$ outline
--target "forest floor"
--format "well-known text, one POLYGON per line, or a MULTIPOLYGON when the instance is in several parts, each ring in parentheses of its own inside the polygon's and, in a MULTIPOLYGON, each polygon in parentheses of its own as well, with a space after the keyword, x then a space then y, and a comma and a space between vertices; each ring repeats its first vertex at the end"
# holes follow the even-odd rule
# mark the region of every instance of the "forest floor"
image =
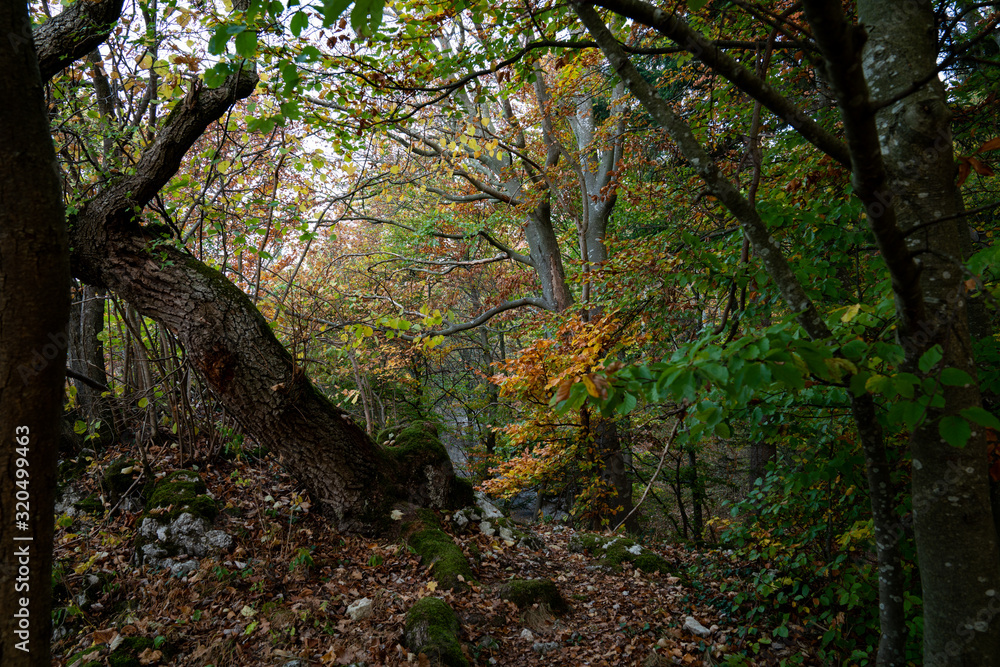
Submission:
MULTIPOLYGON (((719 590, 726 578, 717 575, 724 554, 653 544, 646 545, 667 559, 677 574, 613 571, 585 554, 570 552, 571 527, 546 523, 529 526, 545 546, 535 552, 474 531, 454 536, 472 565, 477 584, 462 593, 439 589, 427 569, 403 543, 336 534, 319 515, 311 513, 301 491, 270 456, 260 461, 202 465, 199 472, 222 509, 215 525, 235 537, 233 550, 222 558, 202 558, 199 571, 182 578, 167 570, 136 567, 133 558, 137 513, 121 512, 112 517, 87 515, 62 520, 56 534, 54 584, 60 585, 53 665, 86 665, 94 659, 105 665, 111 649, 130 636, 154 640, 134 664, 192 666, 267 665, 301 667, 312 665, 423 665, 427 662, 401 646, 406 612, 417 599, 430 595, 441 597, 455 609, 461 623, 460 637, 471 665, 770 665, 795 655, 796 664, 818 664, 808 647, 815 641, 794 624, 789 638, 758 636, 755 658, 736 662, 747 646, 740 632, 730 600, 735 593, 719 590), (497 596, 497 586, 512 578, 551 578, 569 604, 569 611, 558 617, 538 609, 521 610, 497 596), (374 602, 372 616, 353 622, 345 612, 351 603, 365 596, 374 602), (690 615, 712 632, 702 639, 683 628, 690 615), (82 596, 89 578, 92 590, 82 596)), ((174 451, 155 447, 149 452, 160 470, 169 470, 174 451)), ((83 493, 99 492, 96 473, 75 482, 83 493)), ((116 457, 108 451, 89 467, 95 473, 116 457)))

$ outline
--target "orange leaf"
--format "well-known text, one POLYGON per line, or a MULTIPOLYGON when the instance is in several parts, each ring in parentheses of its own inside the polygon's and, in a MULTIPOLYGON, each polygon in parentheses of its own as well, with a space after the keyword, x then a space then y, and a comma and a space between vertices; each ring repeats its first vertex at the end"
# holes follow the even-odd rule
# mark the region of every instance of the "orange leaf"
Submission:
POLYGON ((557 403, 568 399, 573 382, 571 378, 565 378, 560 384, 556 393, 555 399, 557 403))
POLYGON ((968 158, 962 157, 960 159, 959 172, 957 180, 956 185, 960 187, 966 180, 970 173, 970 166, 968 158))
POLYGON ((975 151, 975 154, 991 151, 1000 148, 1000 137, 997 137, 986 142, 975 151))
POLYGON ((983 176, 993 176, 994 174, 993 170, 987 165, 975 157, 969 157, 968 160, 973 169, 979 174, 983 176))

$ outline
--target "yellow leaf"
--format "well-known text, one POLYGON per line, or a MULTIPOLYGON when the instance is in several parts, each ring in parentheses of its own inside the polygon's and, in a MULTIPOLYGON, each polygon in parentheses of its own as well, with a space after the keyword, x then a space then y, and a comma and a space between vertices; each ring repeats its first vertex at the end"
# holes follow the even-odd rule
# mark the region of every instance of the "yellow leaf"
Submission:
POLYGON ((596 398, 599 397, 600 392, 598 390, 595 384, 589 375, 582 376, 582 380, 588 392, 591 396, 596 398))
POLYGON ((401 168, 397 165, 393 165, 390 169, 391 174, 396 175, 400 174, 401 168))
POLYGON ((429 581, 426 586, 429 591, 434 592, 439 584, 435 581, 429 581))
POLYGON ((845 323, 849 322, 855 318, 860 310, 860 304, 855 304, 848 307, 845 312, 841 317, 841 321, 845 323))
POLYGON ((148 69, 152 67, 154 61, 151 54, 147 53, 140 59, 139 66, 142 69, 148 69))

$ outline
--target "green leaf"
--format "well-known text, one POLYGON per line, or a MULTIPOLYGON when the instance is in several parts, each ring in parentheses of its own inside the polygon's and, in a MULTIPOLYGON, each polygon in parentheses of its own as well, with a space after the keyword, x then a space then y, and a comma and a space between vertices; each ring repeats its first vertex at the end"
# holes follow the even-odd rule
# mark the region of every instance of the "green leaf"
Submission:
POLYGON ((915 375, 908 373, 900 373, 892 378, 895 392, 904 397, 910 399, 914 397, 914 387, 920 383, 920 379, 915 375))
POLYGON ((223 84, 230 73, 230 67, 228 63, 218 63, 213 67, 205 71, 203 75, 203 79, 207 87, 211 89, 217 88, 223 84))
POLYGON ((853 360, 858 360, 862 358, 867 351, 868 345, 863 340, 855 339, 841 346, 841 353, 847 358, 853 360))
POLYGON ((304 29, 308 26, 308 15, 302 11, 298 11, 292 18, 290 24, 290 29, 295 37, 299 37, 304 29))
POLYGON ((707 4, 708 0, 688 0, 688 4, 690 11, 698 11, 704 7, 707 4))
POLYGON ((880 393, 888 395, 894 395, 895 391, 895 387, 891 378, 883 375, 873 375, 866 380, 865 389, 871 393, 880 393))
POLYGON ((258 40, 258 36, 256 31, 245 31, 238 34, 235 39, 235 48, 238 54, 244 58, 249 59, 253 58, 256 53, 258 40))
POLYGON ((346 9, 351 4, 351 0, 324 0, 322 12, 324 18, 323 27, 330 27, 339 19, 346 9))
POLYGON ((971 427, 968 421, 962 417, 954 416, 947 416, 942 418, 939 424, 939 433, 943 439, 953 446, 959 448, 963 448, 971 435, 971 427))
POLYGON ((225 53, 230 34, 225 25, 218 26, 213 35, 209 40, 208 45, 209 54, 218 55, 225 53))
POLYGON ((374 0, 369 11, 370 18, 369 25, 370 33, 374 35, 382 23, 385 3, 385 0, 374 0))
POLYGON ((83 434, 87 432, 87 422, 80 420, 76 420, 73 429, 76 434, 83 434))
POLYGON ((1000 419, 988 411, 981 407, 971 407, 965 409, 960 412, 961 416, 973 423, 989 428, 1000 430, 1000 419))
POLYGON ((715 427, 715 433, 718 437, 723 438, 731 438, 731 430, 729 426, 724 422, 719 422, 715 427))
POLYGON ((617 412, 622 415, 625 415, 631 412, 637 404, 637 399, 632 393, 625 393, 622 397, 622 402, 617 407, 617 412))
POLYGON ((941 382, 947 386, 964 386, 973 384, 973 378, 966 372, 960 369, 954 368, 945 368, 941 374, 941 382))
POLYGON ((138 402, 138 407, 143 409, 146 408, 149 403, 149 399, 145 397, 142 397, 138 402))
POLYGON ((925 373, 929 372, 943 357, 940 345, 935 345, 924 353, 921 357, 918 364, 920 370, 925 373))

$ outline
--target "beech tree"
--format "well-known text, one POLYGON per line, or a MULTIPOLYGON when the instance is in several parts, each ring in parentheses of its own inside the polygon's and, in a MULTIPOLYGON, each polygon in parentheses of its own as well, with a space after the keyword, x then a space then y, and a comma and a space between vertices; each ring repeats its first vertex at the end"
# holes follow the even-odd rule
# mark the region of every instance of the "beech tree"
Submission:
POLYGON ((0 65, 0 311, 0 420, 3 442, 0 448, 0 506, 5 510, 0 532, 3 554, 0 560, 0 662, 6 665, 50 665, 49 651, 53 514, 56 457, 66 350, 65 330, 69 313, 69 270, 68 247, 55 154, 50 140, 39 66, 46 67, 45 50, 36 51, 25 5, 5 2, 0 8, 0 65))

